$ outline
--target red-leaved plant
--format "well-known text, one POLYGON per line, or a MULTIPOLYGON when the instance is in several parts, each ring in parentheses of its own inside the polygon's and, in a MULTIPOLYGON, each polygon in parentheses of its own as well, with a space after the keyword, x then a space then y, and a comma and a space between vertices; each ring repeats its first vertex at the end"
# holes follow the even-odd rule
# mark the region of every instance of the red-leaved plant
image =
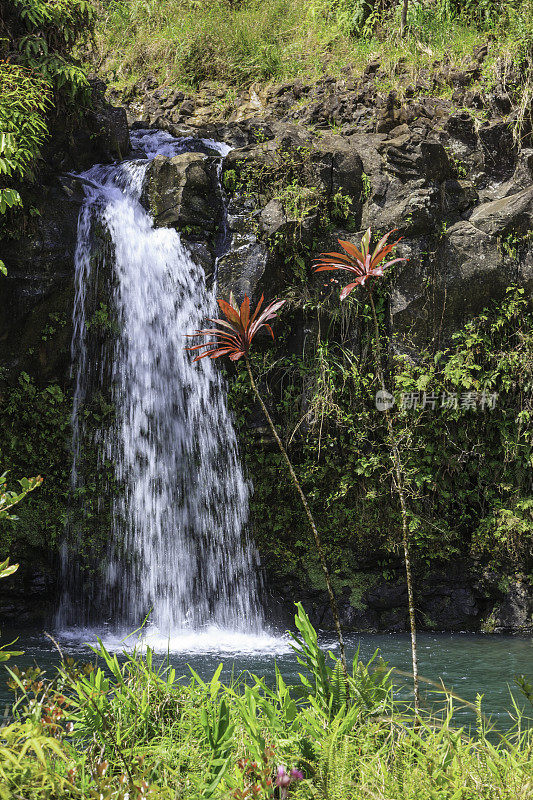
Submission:
POLYGON ((265 328, 274 337, 272 329, 269 322, 276 318, 280 309, 286 300, 273 300, 261 311, 264 299, 263 295, 252 314, 250 307, 250 301, 247 294, 239 307, 232 293, 228 302, 218 298, 218 304, 226 319, 209 319, 216 327, 198 330, 186 336, 193 337, 208 337, 209 340, 185 349, 196 353, 195 362, 207 356, 213 359, 226 355, 234 362, 244 357, 251 387, 259 403, 289 470, 293 482, 300 497, 312 531, 324 575, 332 613, 339 641, 342 665, 346 674, 346 662, 344 644, 336 599, 333 591, 325 557, 317 527, 307 500, 288 455, 256 384, 252 373, 249 355, 252 340, 261 328, 265 328))
POLYGON ((375 277, 383 277, 385 269, 393 264, 406 259, 396 258, 390 261, 383 263, 388 254, 393 250, 401 239, 387 245, 388 240, 394 229, 385 234, 379 242, 372 253, 370 253, 371 229, 369 228, 361 239, 361 249, 350 243, 339 239, 338 242, 346 253, 333 252, 321 254, 315 261, 315 272, 320 272, 340 269, 357 275, 355 281, 346 285, 341 291, 340 299, 344 300, 357 285, 364 286, 368 278, 375 277))
MULTIPOLYGON (((314 267, 316 272, 335 270, 343 270, 356 275, 356 279, 341 290, 340 297, 342 302, 359 284, 367 289, 374 325, 374 351, 376 370, 382 392, 387 393, 382 365, 379 325, 371 289, 373 284, 369 279, 382 277, 386 269, 395 263, 406 261, 406 258, 397 258, 384 262, 387 257, 397 245, 400 239, 389 245, 388 240, 395 229, 391 230, 381 238, 372 252, 370 251, 371 233, 370 227, 362 237, 360 249, 348 242, 338 240, 345 253, 334 252, 322 253, 315 261, 314 267)), ((385 408, 385 414, 395 478, 395 486, 399 497, 402 519, 402 535, 408 595, 412 653, 415 711, 419 710, 419 690, 416 635, 416 626, 414 608, 414 595, 409 550, 409 533, 405 474, 390 412, 385 408)))
POLYGON ((264 300, 263 294, 252 315, 250 315, 250 301, 247 294, 240 308, 231 292, 229 303, 221 299, 216 300, 226 319, 208 319, 212 322, 222 327, 199 330, 187 336, 203 336, 212 337, 215 341, 205 342, 186 349, 190 351, 199 351, 205 348, 205 352, 199 353, 193 361, 197 361, 207 356, 214 359, 227 354, 231 360, 236 361, 248 354, 253 338, 260 329, 264 327, 269 331, 274 340, 274 335, 271 327, 268 323, 277 317, 277 313, 286 301, 282 300, 275 300, 270 303, 259 313, 264 300))

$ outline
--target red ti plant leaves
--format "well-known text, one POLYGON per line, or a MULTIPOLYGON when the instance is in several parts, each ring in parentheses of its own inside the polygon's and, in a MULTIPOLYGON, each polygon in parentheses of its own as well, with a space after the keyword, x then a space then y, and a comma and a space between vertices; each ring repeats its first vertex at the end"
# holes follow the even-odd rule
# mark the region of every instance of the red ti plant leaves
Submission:
POLYGON ((391 244, 387 243, 390 236, 396 229, 391 230, 382 237, 371 254, 370 250, 371 230, 370 227, 363 236, 360 249, 351 243, 338 239, 339 243, 345 252, 341 253, 335 252, 323 253, 315 260, 314 271, 319 272, 341 269, 353 273, 356 277, 354 281, 343 288, 340 295, 341 300, 345 299, 357 285, 363 286, 369 277, 382 277, 386 268, 395 263, 408 260, 404 258, 399 258, 383 263, 385 259, 401 239, 397 240, 391 244))
POLYGON ((254 335, 264 326, 274 339, 272 328, 268 323, 276 317, 279 310, 286 301, 282 300, 275 300, 270 303, 261 311, 264 295, 262 295, 253 313, 251 315, 249 298, 246 294, 240 308, 231 292, 229 303, 221 299, 216 300, 226 319, 208 319, 218 327, 196 331, 189 337, 208 336, 213 340, 187 348, 188 351, 198 351, 194 362, 208 356, 213 359, 227 354, 233 362, 248 354, 254 335))

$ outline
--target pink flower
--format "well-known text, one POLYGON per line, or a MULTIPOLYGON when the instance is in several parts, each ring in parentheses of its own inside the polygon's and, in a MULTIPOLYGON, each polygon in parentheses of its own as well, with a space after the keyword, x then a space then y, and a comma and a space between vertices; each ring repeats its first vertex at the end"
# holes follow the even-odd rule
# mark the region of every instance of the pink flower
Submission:
POLYGON ((294 781, 299 780, 303 780, 304 778, 303 772, 299 769, 293 768, 290 772, 291 779, 294 781))
POLYGON ((288 773, 284 765, 280 765, 277 769, 277 775, 275 781, 275 786, 280 788, 280 796, 281 800, 285 800, 288 793, 288 789, 292 782, 302 780, 304 776, 302 772, 295 768, 291 769, 288 773))

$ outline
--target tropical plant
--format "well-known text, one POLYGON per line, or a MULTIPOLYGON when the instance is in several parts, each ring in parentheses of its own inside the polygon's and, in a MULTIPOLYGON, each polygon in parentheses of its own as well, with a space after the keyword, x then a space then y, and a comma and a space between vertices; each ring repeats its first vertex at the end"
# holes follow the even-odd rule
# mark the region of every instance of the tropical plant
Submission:
MULTIPOLYGON (((30 478, 22 478, 19 482, 21 487, 21 491, 7 490, 7 471, 0 475, 0 520, 6 519, 9 520, 17 520, 16 516, 12 514, 10 510, 17 504, 26 497, 27 494, 40 486, 43 480, 40 475, 30 478)), ((0 572, 0 578, 4 576, 0 572)))
MULTIPOLYGON (((88 79, 83 69, 72 56, 72 51, 77 42, 89 35, 96 20, 95 8, 88 0, 12 0, 0 5, 0 218, 11 209, 21 208, 22 200, 19 191, 21 181, 34 179, 36 166, 48 132, 48 117, 54 112, 73 104, 77 107, 88 101, 90 90, 88 79)), ((0 272, 5 274, 5 266, 0 259, 0 272)))
MULTIPOLYGON (((19 565, 15 564, 9 565, 9 558, 0 563, 0 579, 5 578, 9 576, 18 570, 19 565)), ((21 655, 22 651, 12 651, 5 649, 11 645, 0 645, 0 663, 8 661, 11 657, 21 655)), ((14 642, 9 643, 13 644, 14 642)))
POLYGON ((337 716, 349 708, 352 713, 352 717, 360 720, 385 713, 391 707, 392 697, 391 669, 381 659, 377 650, 366 665, 360 662, 358 649, 353 659, 351 672, 344 672, 339 661, 329 652, 328 658, 319 645, 317 634, 300 602, 296 606, 295 623, 298 633, 291 632, 292 646, 296 654, 298 662, 311 678, 312 682, 305 675, 299 674, 301 683, 309 693, 309 699, 318 718, 322 719, 323 724, 328 724, 337 716))
MULTIPOLYGON (((22 206, 22 200, 19 192, 13 184, 30 175, 32 166, 38 157, 47 133, 45 115, 51 105, 50 88, 44 79, 27 68, 16 64, 0 63, 0 217, 8 211, 22 206)), ((0 258, 0 272, 5 275, 7 271, 3 262, 0 258)))
POLYGON ((406 260, 401 258, 394 259, 386 263, 382 263, 387 256, 394 248, 400 240, 391 244, 387 244, 389 236, 395 231, 389 231, 379 242, 371 255, 369 248, 371 232, 369 228, 361 240, 361 250, 351 243, 339 239, 338 241, 345 253, 334 252, 321 254, 315 261, 315 273, 340 269, 356 275, 355 281, 346 285, 341 291, 339 299, 343 300, 359 285, 364 286, 366 281, 372 277, 382 277, 385 270, 394 263, 406 260))
POLYGON ((285 301, 281 300, 272 301, 261 311, 264 299, 262 295, 254 311, 251 315, 250 298, 246 295, 240 309, 234 297, 230 293, 230 302, 218 299, 218 304, 226 319, 212 319, 208 320, 221 327, 198 330, 189 336, 211 337, 211 341, 201 343, 186 349, 193 352, 198 351, 195 361, 208 356, 213 359, 227 354, 232 362, 244 357, 251 387, 259 403, 288 468, 292 480, 302 502, 315 542, 326 584, 332 614, 339 642, 342 664, 346 671, 346 663, 345 650, 337 603, 333 589, 321 540, 310 506, 281 439, 254 379, 249 358, 249 353, 253 338, 261 328, 266 328, 274 339, 274 335, 269 322, 274 319, 285 301))
MULTIPOLYGON (((392 243, 387 243, 395 228, 382 237, 372 252, 370 251, 371 231, 370 227, 362 237, 360 249, 351 243, 338 240, 345 253, 334 252, 322 253, 315 261, 315 272, 342 270, 356 275, 356 279, 341 290, 340 299, 344 300, 357 285, 366 287, 374 325, 374 356, 377 375, 385 401, 388 394, 386 389, 382 361, 380 331, 372 290, 372 278, 382 277, 386 269, 395 263, 407 260, 403 258, 396 258, 386 262, 386 258, 397 245, 400 239, 392 243)), ((409 543, 409 521, 407 503, 406 479, 400 451, 395 434, 393 422, 389 408, 386 403, 384 410, 387 426, 391 459, 393 464, 395 488, 399 498, 402 521, 402 541, 408 593, 415 709, 418 714, 420 704, 414 595, 409 543)))
MULTIPOLYGON (((16 520, 17 518, 10 510, 23 499, 30 492, 39 486, 42 482, 42 476, 37 476, 30 479, 24 478, 19 481, 22 491, 18 492, 6 490, 7 471, 0 475, 0 520, 16 520)), ((9 557, 0 564, 0 579, 8 577, 17 571, 20 565, 16 564, 9 564, 9 557)), ((9 651, 5 649, 10 645, 0 645, 0 663, 8 660, 14 656, 21 655, 21 651, 9 651)))

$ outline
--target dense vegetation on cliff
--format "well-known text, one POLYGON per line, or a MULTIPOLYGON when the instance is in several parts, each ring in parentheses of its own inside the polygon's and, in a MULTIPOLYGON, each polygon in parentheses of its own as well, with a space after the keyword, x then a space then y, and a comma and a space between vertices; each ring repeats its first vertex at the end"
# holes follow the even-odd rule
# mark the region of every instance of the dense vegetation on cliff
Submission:
POLYGON ((35 180, 42 148, 48 134, 48 119, 55 114, 76 113, 74 104, 87 100, 88 81, 85 72, 73 58, 72 52, 77 42, 90 34, 95 18, 95 8, 86 0, 64 0, 52 3, 41 0, 13 0, 0 8, 0 217, 10 210, 23 205, 19 191, 21 181, 35 180))
MULTIPOLYGON (((2 76, 23 75, 33 88, 19 81, 3 94, 4 118, 11 103, 28 102, 30 113, 11 116, 3 142, 6 165, 1 186, 16 193, 21 177, 37 176, 47 128, 60 115, 71 121, 87 86, 84 70, 97 69, 130 104, 130 112, 153 124, 159 116, 165 126, 188 121, 181 89, 199 96, 217 86, 209 114, 224 121, 240 102, 240 92, 272 84, 265 113, 285 114, 314 133, 314 143, 281 150, 273 169, 253 160, 246 174, 236 160, 224 170, 227 199, 237 208, 244 197, 258 215, 267 203, 277 204, 298 232, 312 219, 311 237, 276 233, 263 241, 282 278, 268 288, 290 300, 277 348, 256 356, 254 367, 322 528, 337 589, 357 613, 377 580, 393 581, 398 572, 399 510, 393 496, 384 440, 384 419, 374 412, 375 377, 369 353, 373 335, 367 306, 353 297, 340 312, 327 289, 309 279, 311 258, 340 233, 350 238, 361 224, 361 207, 371 225, 382 199, 372 205, 381 176, 354 170, 352 183, 328 194, 304 176, 322 137, 324 149, 338 147, 328 135, 378 130, 393 142, 383 159, 408 194, 417 195, 416 181, 440 180, 398 137, 417 124, 424 101, 441 100, 440 119, 454 112, 464 140, 473 139, 472 154, 445 144, 435 217, 421 223, 406 207, 400 215, 403 235, 419 242, 409 268, 432 259, 433 277, 444 262, 449 227, 478 201, 478 187, 503 180, 500 165, 513 171, 522 146, 524 171, 529 163, 532 41, 530 0, 503 4, 410 3, 405 37, 397 36, 400 5, 290 0, 261 2, 102 2, 19 0, 1 8, 2 76), (365 117, 327 111, 324 86, 333 85, 333 104, 342 92, 356 96, 361 78, 365 117), (25 145, 16 150, 25 160, 18 165, 8 153, 15 133, 25 145), (496 143, 495 174, 482 160, 496 143), (333 82, 335 76, 349 76, 353 88, 333 82), (477 141, 477 130, 485 126, 491 135, 477 141), (413 107, 405 118, 398 106, 410 102, 413 107), (320 77, 317 103, 310 84, 320 77), (94 48, 85 43, 95 24, 94 48), (36 100, 36 87, 47 85, 36 100)), ((531 315, 528 295, 514 278, 527 260, 531 237, 526 215, 494 234, 492 246, 509 290, 505 297, 478 307, 470 323, 458 314, 454 336, 437 321, 429 339, 405 338, 400 349, 411 357, 395 359, 400 342, 389 339, 396 396, 435 395, 432 404, 403 409, 399 419, 411 484, 411 532, 420 584, 434 591, 433 575, 449 563, 470 565, 479 596, 504 596, 510 581, 531 575, 531 315), (493 407, 474 410, 471 394, 498 397, 493 407), (440 408, 441 397, 457 394, 460 404, 440 408)), ((11 252, 20 244, 20 286, 29 262, 40 272, 48 293, 25 320, 22 335, 10 328, 10 368, 2 372, 1 412, 6 432, 0 456, 13 475, 45 473, 44 487, 21 511, 19 524, 6 526, 4 536, 20 561, 56 559, 67 516, 80 513, 86 559, 91 570, 107 534, 113 466, 85 453, 86 479, 73 505, 69 486, 72 389, 68 376, 72 287, 48 290, 59 270, 53 258, 41 263, 33 228, 25 223, 9 228, 11 252)), ((307 590, 315 602, 322 588, 318 562, 309 557, 305 521, 293 503, 292 487, 280 480, 280 460, 263 431, 243 373, 228 373, 228 385, 254 490, 252 504, 254 532, 273 585, 291 600, 307 590)), ((114 414, 107 398, 95 395, 83 415, 95 431, 114 414)), ((383 335, 391 335, 390 308, 397 272, 379 292, 378 312, 383 335)), ((76 216, 71 215, 58 236, 65 241, 60 270, 69 271, 76 216)), ((88 324, 103 335, 110 324, 105 299, 88 324)), ((271 135, 258 117, 257 136, 251 127, 242 140, 256 145, 271 135)), ((403 617, 384 611, 379 624, 403 627, 403 617)), ((442 617, 421 610, 421 621, 428 627, 442 626, 442 617)), ((476 627, 484 613, 478 609, 466 622, 476 627)), ((37 219, 44 209, 37 205, 28 213, 37 219)), ((442 127, 437 113, 431 126, 442 127)))
MULTIPOLYGON (((108 386, 100 384, 77 405, 87 442, 75 463, 82 480, 71 487, 74 386, 69 372, 74 290, 72 278, 77 218, 83 193, 68 171, 123 156, 129 147, 124 115, 96 100, 86 73, 96 69, 136 120, 184 136, 218 137, 234 146, 224 163, 196 152, 197 184, 176 165, 164 205, 187 246, 217 275, 220 292, 279 295, 276 344, 257 338, 249 360, 225 368, 228 393, 253 489, 250 526, 262 557, 270 606, 286 614, 300 598, 318 625, 330 627, 321 566, 306 524, 317 524, 345 626, 357 630, 406 630, 407 606, 400 557, 403 529, 414 563, 416 623, 428 629, 532 631, 533 536, 532 451, 533 405, 533 37, 531 0, 403 2, 344 0, 8 0, 0 5, 0 257, 10 269, 0 277, 0 516, 2 609, 14 624, 47 622, 57 603, 57 564, 66 526, 76 530, 77 594, 105 577, 113 502, 126 490, 101 442, 117 411, 108 386), (312 258, 372 224, 378 234, 399 227, 401 264, 392 265, 369 297, 359 291, 339 305, 337 277, 312 275, 312 258), (213 242, 222 219, 236 246, 216 262, 213 242), (205 227, 182 213, 187 188, 191 209, 209 209, 205 227), (386 416, 375 395, 384 384, 395 398, 386 416), (390 443, 402 450, 396 473, 390 443), (15 477, 44 474, 26 481, 14 492, 15 477), (294 470, 294 487, 286 478, 285 464, 294 470)), ((387 800, 530 800, 533 794, 532 729, 514 703, 508 730, 493 730, 480 700, 467 704, 471 731, 453 713, 460 698, 433 684, 443 707, 412 708, 395 697, 394 676, 380 660, 348 665, 321 651, 309 618, 299 605, 293 642, 302 671, 299 685, 288 687, 277 669, 273 680, 245 673, 223 686, 220 667, 207 683, 193 671, 189 684, 151 650, 115 655, 98 643, 95 666, 61 658, 57 674, 13 668, 8 677, 15 699, 0 733, 0 799, 9 800, 185 798, 231 800, 387 800)), ((99 355, 118 338, 112 284, 109 232, 94 225, 91 259, 98 285, 83 324, 99 355)), ((533 702, 533 688, 523 675, 516 680, 526 700, 533 702)), ((156 168, 150 175, 152 198, 161 190, 156 168)), ((14 655, 0 642, 0 663, 14 655)))
POLYGON ((431 3, 411 2, 408 8, 406 35, 401 39, 398 32, 402 3, 359 0, 212 0, 200 3, 183 0, 133 0, 126 2, 98 2, 100 12, 96 38, 96 65, 110 80, 121 87, 153 74, 161 85, 198 88, 203 82, 218 81, 226 85, 229 93, 246 84, 302 78, 307 82, 325 75, 339 75, 346 66, 354 67, 362 72, 373 59, 379 58, 388 72, 384 85, 402 91, 407 86, 396 78, 399 65, 406 65, 414 78, 424 75, 436 59, 459 65, 469 58, 475 46, 484 44, 488 35, 498 40, 498 55, 487 62, 478 83, 486 89, 507 71, 512 60, 531 63, 531 0, 514 0, 502 3, 492 1, 459 3, 440 0, 431 3))

